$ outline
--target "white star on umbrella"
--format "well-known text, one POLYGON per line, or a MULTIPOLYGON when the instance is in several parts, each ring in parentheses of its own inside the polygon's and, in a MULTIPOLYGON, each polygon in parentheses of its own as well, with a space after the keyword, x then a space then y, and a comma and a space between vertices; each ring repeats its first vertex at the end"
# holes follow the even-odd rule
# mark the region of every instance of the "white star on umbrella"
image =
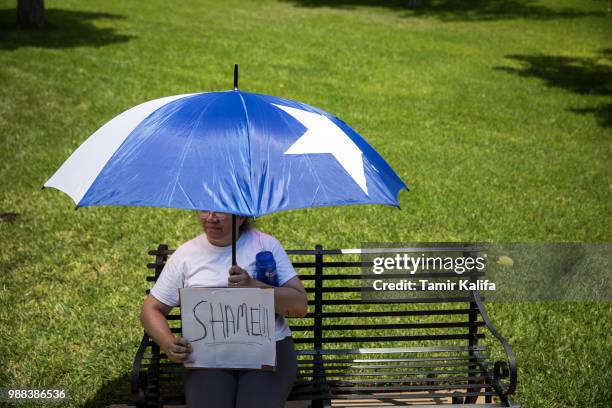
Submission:
POLYGON ((326 116, 302 110, 275 104, 273 105, 286 112, 300 122, 307 130, 304 134, 285 151, 285 154, 311 154, 330 153, 342 166, 366 194, 368 194, 361 151, 348 136, 345 132, 344 132, 326 116))

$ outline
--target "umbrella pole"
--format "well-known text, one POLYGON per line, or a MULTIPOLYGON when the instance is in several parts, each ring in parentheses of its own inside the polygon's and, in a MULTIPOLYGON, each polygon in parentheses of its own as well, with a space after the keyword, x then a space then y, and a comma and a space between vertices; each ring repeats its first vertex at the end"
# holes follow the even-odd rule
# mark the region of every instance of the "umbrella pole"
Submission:
MULTIPOLYGON (((236 215, 232 213, 232 266, 236 265, 236 215)), ((238 90, 238 64, 234 64, 234 90, 238 90)))
POLYGON ((234 90, 238 90, 238 64, 235 64, 234 67, 234 90))
POLYGON ((232 266, 236 265, 236 215, 232 213, 232 266))

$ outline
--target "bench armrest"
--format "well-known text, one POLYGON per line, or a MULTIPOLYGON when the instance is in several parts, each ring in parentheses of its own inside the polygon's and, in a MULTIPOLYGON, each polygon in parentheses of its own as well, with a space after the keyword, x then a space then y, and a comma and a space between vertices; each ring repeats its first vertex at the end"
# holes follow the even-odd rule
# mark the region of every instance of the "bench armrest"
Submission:
POLYGON ((516 389, 517 379, 517 368, 515 356, 510 346, 503 336, 496 330, 491 321, 485 308, 481 297, 479 291, 471 291, 471 296, 478 309, 483 321, 491 334, 499 340, 507 356, 507 361, 497 361, 494 365, 494 385, 500 394, 510 395, 514 393, 516 389), (502 382, 502 379, 509 378, 509 383, 502 382))
POLYGON ((132 370, 132 392, 136 399, 138 406, 144 406, 144 394, 146 383, 146 379, 141 377, 142 372, 141 367, 145 352, 150 340, 149 336, 145 333, 141 341, 140 345, 134 358, 134 362, 132 370))

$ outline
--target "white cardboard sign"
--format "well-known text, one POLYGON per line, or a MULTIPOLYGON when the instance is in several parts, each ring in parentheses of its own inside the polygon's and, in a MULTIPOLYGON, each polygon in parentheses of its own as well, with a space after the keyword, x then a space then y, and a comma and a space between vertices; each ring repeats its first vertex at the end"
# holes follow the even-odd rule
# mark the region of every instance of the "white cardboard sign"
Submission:
POLYGON ((185 367, 261 369, 265 366, 276 366, 276 358, 274 289, 244 288, 181 288, 180 294, 182 327, 183 337, 192 344, 193 351, 190 357, 194 363, 184 363, 185 367))

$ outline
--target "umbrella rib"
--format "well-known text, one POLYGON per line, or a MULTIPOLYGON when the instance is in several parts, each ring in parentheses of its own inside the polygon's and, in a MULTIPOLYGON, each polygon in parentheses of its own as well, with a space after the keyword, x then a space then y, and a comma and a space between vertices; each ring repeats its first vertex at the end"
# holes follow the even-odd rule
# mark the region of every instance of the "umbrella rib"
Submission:
MULTIPOLYGON (((302 156, 306 160, 309 172, 312 176, 317 182, 317 189, 311 198, 311 202, 310 207, 314 202, 316 197, 319 193, 321 191, 325 198, 326 203, 328 200, 328 196, 325 190, 322 186, 322 184, 319 176, 311 162, 311 158, 307 154, 303 154, 299 156, 302 156)), ((287 119, 288 115, 284 114, 280 114, 281 119, 284 121, 287 126, 289 126, 289 123, 287 119)), ((284 113, 286 113, 280 109, 278 110, 284 113)), ((302 137, 303 133, 297 137, 302 137)), ((308 129, 305 130, 308 131, 308 129)))
POLYGON ((181 183, 178 183, 178 185, 181 190, 191 205, 193 209, 197 209, 196 206, 195 202, 193 201, 188 193, 183 187, 181 183))
POLYGON ((324 188, 322 188, 322 184, 320 178, 313 165, 312 164, 311 159, 308 155, 304 155, 307 161, 310 171, 310 172, 316 180, 317 182, 317 189, 311 200, 311 206, 312 206, 320 190, 322 192, 325 198, 325 202, 329 201, 327 194, 324 188))
MULTIPOLYGON (((248 159, 249 167, 248 171, 249 175, 249 190, 253 184, 254 178, 252 172, 253 167, 251 151, 251 147, 250 120, 248 112, 242 93, 238 90, 238 94, 240 98, 246 119, 247 129, 247 139, 248 159)), ((254 197, 251 191, 249 191, 250 195, 250 207, 249 212, 252 213, 255 207, 254 197)), ((244 200, 244 192, 243 195, 242 193, 244 200)))
MULTIPOLYGON (((172 202, 176 189, 176 188, 179 183, 179 178, 181 174, 185 159, 189 150, 191 146, 194 135, 194 129, 196 129, 201 121, 202 117, 215 100, 219 98, 218 96, 212 100, 214 101, 209 102, 203 110, 199 113, 197 121, 191 129, 189 133, 188 141, 184 146, 181 155, 180 162, 178 166, 175 179, 172 188, 170 195, 170 199, 172 202)), ((184 189, 180 186, 181 191, 185 194, 187 199, 192 205, 193 209, 197 209, 195 205, 191 199, 186 193, 184 189)))

